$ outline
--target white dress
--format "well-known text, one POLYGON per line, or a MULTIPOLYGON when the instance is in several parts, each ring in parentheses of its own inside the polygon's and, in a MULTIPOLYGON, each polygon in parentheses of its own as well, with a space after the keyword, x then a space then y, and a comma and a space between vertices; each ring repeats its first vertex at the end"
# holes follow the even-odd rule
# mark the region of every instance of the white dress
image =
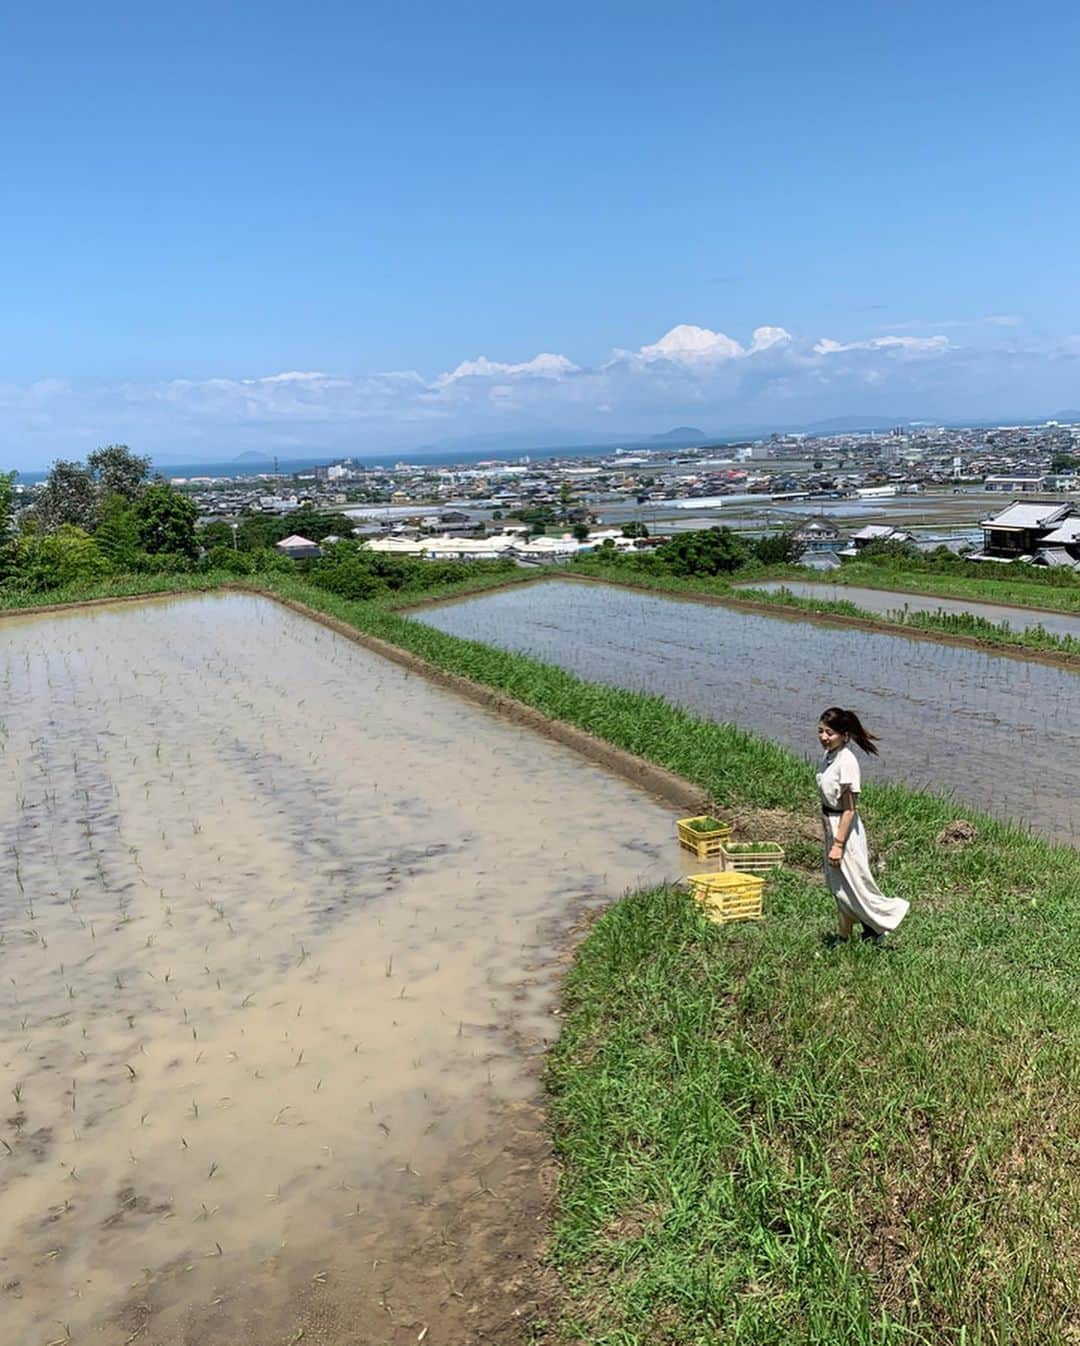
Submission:
POLYGON ((871 872, 866 836, 858 812, 848 835, 841 864, 833 867, 828 860, 828 852, 840 822, 840 802, 843 788, 849 788, 857 808, 861 779, 860 764, 853 751, 846 746, 824 756, 816 777, 823 811, 825 880, 841 911, 878 934, 893 930, 901 923, 909 908, 907 900, 886 897, 878 887, 871 872))

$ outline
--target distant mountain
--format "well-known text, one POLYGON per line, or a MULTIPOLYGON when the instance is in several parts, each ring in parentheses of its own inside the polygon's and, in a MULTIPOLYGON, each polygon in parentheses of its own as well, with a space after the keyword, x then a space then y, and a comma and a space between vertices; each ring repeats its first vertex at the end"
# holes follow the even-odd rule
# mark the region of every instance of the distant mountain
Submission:
POLYGON ((705 432, 695 427, 683 426, 678 426, 664 433, 651 436, 648 442, 656 444, 672 444, 685 445, 705 442, 708 437, 705 432))
POLYGON ((237 463, 241 463, 258 461, 263 462, 272 462, 272 456, 266 454, 259 451, 250 450, 242 453, 230 461, 237 463))
POLYGON ((1068 409, 1056 412, 1050 419, 1065 424, 1073 424, 1080 423, 1080 410, 1072 409, 1068 409))
POLYGON ((888 418, 877 415, 860 416, 856 415, 847 415, 809 424, 805 428, 807 432, 814 434, 831 434, 870 431, 889 430, 909 423, 905 417, 888 418))

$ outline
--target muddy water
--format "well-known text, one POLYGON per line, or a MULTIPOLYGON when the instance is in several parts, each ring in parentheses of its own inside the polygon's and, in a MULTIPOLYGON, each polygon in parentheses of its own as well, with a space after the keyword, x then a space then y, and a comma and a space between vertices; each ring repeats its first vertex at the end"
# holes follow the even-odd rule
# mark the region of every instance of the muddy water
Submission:
POLYGON ((1015 630, 1024 630, 1039 625, 1052 634, 1080 639, 1080 616, 1041 611, 1018 607, 837 584, 797 581, 771 581, 749 586, 773 592, 785 587, 798 596, 834 602, 848 601, 863 609, 878 613, 891 613, 904 608, 917 612, 940 612, 968 614, 996 623, 1006 623, 1015 630))
POLYGON ((1051 837, 1076 843, 1080 816, 1080 673, 1018 658, 781 616, 763 616, 600 585, 553 581, 429 609, 415 616, 440 630, 530 654, 592 680, 661 695, 713 718, 755 730, 800 752, 816 753, 814 730, 819 710, 833 704, 855 707, 882 737, 882 756, 872 774, 950 793, 960 802, 1025 821, 1051 837))
MULTIPOLYGON (((3 1343, 203 1343, 416 1341, 435 1313, 468 1303, 475 1252, 470 1229, 482 1218, 508 1221, 505 1188, 524 1165, 514 1148, 514 1119, 536 1102, 537 1082, 526 1058, 551 1036, 553 928, 585 903, 679 871, 670 810, 559 747, 511 726, 263 599, 220 595, 0 623, 0 828, 0 1087, 0 1318, 3 1343)), ((459 1323, 441 1339, 466 1340, 459 1323)))

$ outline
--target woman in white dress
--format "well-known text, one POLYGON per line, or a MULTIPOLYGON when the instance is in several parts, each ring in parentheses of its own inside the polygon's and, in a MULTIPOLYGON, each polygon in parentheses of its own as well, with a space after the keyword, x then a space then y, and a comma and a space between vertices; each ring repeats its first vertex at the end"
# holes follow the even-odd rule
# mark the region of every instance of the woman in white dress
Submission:
POLYGON ((861 778, 860 764, 850 744, 855 743, 867 754, 877 755, 876 737, 867 731, 853 711, 831 706, 820 716, 818 735, 824 754, 817 776, 823 819, 825 880, 836 901, 839 921, 838 932, 830 941, 835 944, 849 940, 857 921, 863 926, 862 936, 880 946, 884 944, 888 933, 900 925, 910 906, 906 900, 884 896, 872 876, 865 832, 857 810, 861 778))

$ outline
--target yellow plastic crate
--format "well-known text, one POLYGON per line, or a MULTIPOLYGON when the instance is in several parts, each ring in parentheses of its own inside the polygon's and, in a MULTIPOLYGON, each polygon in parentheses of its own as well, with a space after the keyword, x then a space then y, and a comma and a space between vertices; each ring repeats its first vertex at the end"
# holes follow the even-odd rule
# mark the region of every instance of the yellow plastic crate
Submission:
POLYGON ((688 876, 687 880, 692 896, 700 903, 709 919, 717 923, 762 918, 762 895, 766 880, 752 875, 726 871, 688 876))
POLYGON ((691 824, 701 822, 711 815, 700 815, 696 817, 683 819, 677 822, 678 837, 680 845, 693 853, 698 860, 714 859, 720 855, 723 844, 731 838, 733 829, 731 824, 719 823, 718 827, 707 832, 696 831, 691 824))
POLYGON ((760 843, 770 845, 771 849, 766 852, 733 852, 728 849, 728 845, 724 842, 719 852, 725 870, 743 873, 765 873, 783 865, 785 858, 784 849, 776 843, 760 843))

